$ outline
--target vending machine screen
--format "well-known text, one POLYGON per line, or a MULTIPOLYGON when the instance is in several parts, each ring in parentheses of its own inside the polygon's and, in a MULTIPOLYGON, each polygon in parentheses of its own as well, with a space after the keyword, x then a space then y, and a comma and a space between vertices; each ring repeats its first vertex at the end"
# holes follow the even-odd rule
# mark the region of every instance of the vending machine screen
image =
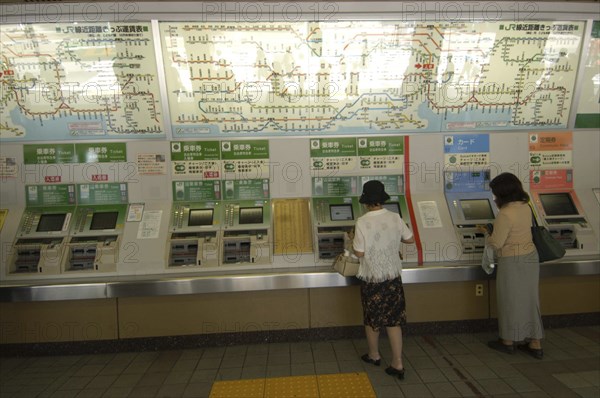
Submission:
POLYGON ((575 215, 579 214, 573 201, 569 193, 564 192, 560 193, 538 194, 545 212, 547 216, 552 216, 575 215))
POLYGON ((188 226, 205 226, 213 224, 213 217, 214 209, 191 209, 189 213, 188 226))
POLYGON ((341 205, 330 205, 330 215, 331 221, 350 221, 354 220, 353 214, 353 210, 351 204, 343 204, 341 205))
POLYGON ((39 232, 50 232, 61 231, 66 217, 65 212, 60 214, 42 214, 39 221, 36 231, 39 232))
POLYGON ((115 211, 116 212, 97 212, 93 214, 92 219, 90 226, 90 230, 102 230, 115 229, 119 213, 115 211))
POLYGON ((464 215, 465 220, 476 220, 495 219, 494 214, 488 199, 469 199, 467 200, 460 200, 460 204, 464 215))
POLYGON ((259 224, 263 223, 263 207, 252 207, 248 208, 239 208, 239 224, 259 224))
POLYGON ((400 207, 398 202, 391 202, 389 203, 385 203, 381 206, 384 206, 382 207, 390 211, 399 214, 401 217, 401 214, 400 207))

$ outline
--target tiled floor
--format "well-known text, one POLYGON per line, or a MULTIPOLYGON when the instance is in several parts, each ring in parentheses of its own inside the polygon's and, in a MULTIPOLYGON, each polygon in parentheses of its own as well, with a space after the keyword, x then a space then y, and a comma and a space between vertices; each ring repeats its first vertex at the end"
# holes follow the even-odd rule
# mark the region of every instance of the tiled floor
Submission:
POLYGON ((365 340, 338 340, 311 342, 279 343, 166 351, 42 357, 13 357, 0 359, 0 397, 208 397, 213 381, 304 375, 366 372, 378 397, 600 397, 600 330, 600 326, 553 329, 547 330, 544 342, 545 359, 539 361, 520 352, 513 356, 489 350, 485 343, 495 336, 490 333, 416 336, 405 337, 405 358, 406 378, 403 382, 384 373, 389 355, 387 341, 382 339, 382 353, 384 360, 381 367, 365 364, 359 359, 366 349, 365 340))

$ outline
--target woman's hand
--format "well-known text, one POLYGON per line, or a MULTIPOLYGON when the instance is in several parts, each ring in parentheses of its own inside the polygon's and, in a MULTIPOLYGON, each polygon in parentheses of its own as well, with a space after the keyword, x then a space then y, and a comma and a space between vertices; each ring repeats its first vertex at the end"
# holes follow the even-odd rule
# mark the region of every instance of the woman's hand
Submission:
POLYGON ((481 233, 490 235, 492 232, 491 224, 485 225, 481 225, 481 224, 476 226, 476 230, 481 233))

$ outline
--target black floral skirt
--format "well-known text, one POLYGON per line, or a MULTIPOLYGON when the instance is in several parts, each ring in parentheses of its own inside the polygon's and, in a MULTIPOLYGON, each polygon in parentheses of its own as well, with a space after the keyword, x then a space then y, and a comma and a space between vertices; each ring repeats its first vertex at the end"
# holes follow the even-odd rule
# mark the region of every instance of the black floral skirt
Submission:
POLYGON ((394 279, 378 283, 369 283, 361 280, 361 299, 363 310, 363 315, 364 325, 372 327, 376 331, 383 327, 387 327, 402 326, 406 325, 406 305, 401 276, 394 279))

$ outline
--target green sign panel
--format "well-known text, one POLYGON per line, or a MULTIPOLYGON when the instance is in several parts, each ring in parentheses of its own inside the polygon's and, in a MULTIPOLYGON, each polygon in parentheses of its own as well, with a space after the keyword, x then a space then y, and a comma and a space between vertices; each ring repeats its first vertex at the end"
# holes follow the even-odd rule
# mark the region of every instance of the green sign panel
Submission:
POLYGON ((326 157, 357 156, 357 151, 356 138, 322 138, 318 139, 310 139, 310 154, 312 158, 326 157))
POLYGON ((356 195, 356 177, 328 177, 318 178, 313 178, 313 196, 341 196, 356 195))
POLYGON ((249 179, 247 180, 225 180, 223 184, 224 186, 224 199, 229 200, 239 200, 262 199, 269 199, 269 179, 249 179))
POLYGON ((171 143, 171 161, 186 161, 209 160, 220 160, 220 141, 186 141, 184 142, 179 141, 171 143))
POLYGON ((216 200, 220 200, 220 181, 173 181, 173 195, 174 201, 197 201, 216 200))
POLYGON ((404 155, 404 136, 390 136, 388 137, 362 137, 357 139, 358 143, 358 156, 398 155, 404 155))
POLYGON ((75 149, 73 144, 26 144, 24 147, 24 163, 33 165, 40 164, 53 164, 76 163, 75 149))
POLYGON ((105 163, 126 162, 127 158, 126 149, 126 143, 85 143, 83 144, 75 144, 75 150, 77 158, 77 163, 105 163))
POLYGON ((362 187, 367 181, 372 180, 379 180, 384 184, 385 190, 389 195, 393 195, 404 194, 404 177, 401 175, 388 175, 384 176, 366 176, 360 177, 360 186, 358 189, 359 196, 362 192, 362 187))
POLYGON ((252 159, 269 159, 269 145, 268 140, 237 140, 235 141, 221 141, 221 155, 223 160, 252 159))
POLYGON ((60 206, 75 205, 76 203, 75 190, 75 184, 60 184, 56 185, 26 185, 26 206, 60 206))
POLYGON ((128 191, 126 183, 99 183, 95 184, 77 184, 77 196, 78 204, 83 205, 123 204, 128 203, 128 191))

